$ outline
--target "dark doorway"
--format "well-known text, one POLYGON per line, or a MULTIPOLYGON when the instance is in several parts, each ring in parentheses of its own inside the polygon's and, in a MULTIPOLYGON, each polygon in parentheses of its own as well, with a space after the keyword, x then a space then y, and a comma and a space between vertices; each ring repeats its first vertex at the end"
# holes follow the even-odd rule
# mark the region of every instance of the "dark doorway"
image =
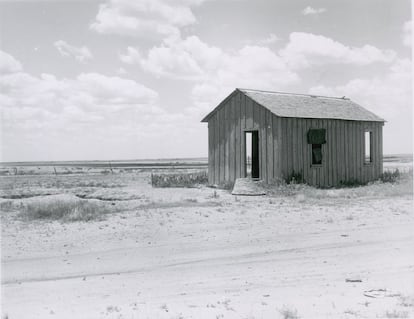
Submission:
POLYGON ((246 131, 245 134, 245 176, 253 178, 259 178, 259 136, 258 131, 246 131))

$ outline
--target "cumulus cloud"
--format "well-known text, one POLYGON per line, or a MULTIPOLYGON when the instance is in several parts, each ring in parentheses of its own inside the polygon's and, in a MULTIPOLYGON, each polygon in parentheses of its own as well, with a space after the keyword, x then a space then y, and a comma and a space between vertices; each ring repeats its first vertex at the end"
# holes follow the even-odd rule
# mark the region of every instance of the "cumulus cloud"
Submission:
POLYGON ((93 56, 91 52, 86 46, 78 47, 73 46, 62 40, 59 40, 54 43, 54 45, 61 55, 67 57, 73 57, 80 62, 83 63, 93 58, 93 56))
POLYGON ((302 10, 302 14, 306 16, 309 15, 317 15, 325 12, 328 10, 325 8, 314 8, 310 6, 309 6, 302 10))
POLYGON ((345 64, 351 64, 360 66, 380 62, 388 63, 393 61, 397 54, 392 50, 382 50, 368 44, 361 47, 350 47, 321 35, 315 35, 310 33, 296 32, 290 33, 289 41, 285 47, 279 53, 292 69, 304 68, 316 65, 332 63, 345 64))
POLYGON ((0 50, 0 74, 17 72, 21 70, 23 68, 22 67, 21 63, 12 56, 9 54, 5 52, 0 50))
POLYGON ((144 38, 147 37, 151 38, 159 36, 163 38, 179 37, 181 27, 187 26, 195 23, 196 19, 191 9, 191 7, 201 4, 204 0, 179 0, 175 1, 165 0, 144 0, 138 1, 116 0, 109 0, 105 3, 100 5, 99 10, 94 22, 89 26, 93 30, 105 34, 114 34, 144 38))
POLYGON ((335 86, 328 86, 322 85, 311 88, 309 92, 312 94, 317 94, 335 96, 343 96, 345 95, 383 118, 387 121, 384 128, 384 140, 385 148, 391 153, 401 151, 402 148, 408 151, 412 149, 412 84, 411 61, 407 59, 396 59, 390 66, 386 73, 381 76, 369 78, 359 78, 353 79, 343 85, 335 86))
MULTIPOLYGON (((185 136, 194 136, 200 133, 198 119, 194 120, 189 112, 175 114, 160 106, 159 97, 157 92, 131 79, 109 76, 97 73, 82 73, 72 78, 59 78, 52 74, 31 75, 18 67, 7 67, 8 72, 0 75, 0 111, 3 160, 54 160, 110 158, 115 159, 126 158, 172 156, 196 156, 203 150, 202 146, 190 150, 185 136), (145 154, 139 151, 145 149, 145 154)), ((19 62, 10 55, 4 54, 13 65, 21 66, 19 62)))
POLYGON ((259 44, 266 45, 273 44, 279 41, 280 41, 280 39, 276 34, 272 33, 267 37, 258 41, 259 44))
POLYGON ((412 20, 405 22, 403 26, 403 33, 402 37, 403 43, 405 46, 411 47, 412 43, 412 20))

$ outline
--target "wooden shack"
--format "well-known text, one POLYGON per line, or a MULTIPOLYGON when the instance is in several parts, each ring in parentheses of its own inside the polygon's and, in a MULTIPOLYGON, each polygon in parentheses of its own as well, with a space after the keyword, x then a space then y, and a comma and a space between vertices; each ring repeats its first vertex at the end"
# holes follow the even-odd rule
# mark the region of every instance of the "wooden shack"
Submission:
POLYGON ((249 177, 270 182, 295 178, 314 186, 329 187, 350 183, 364 183, 378 179, 383 170, 382 131, 384 120, 345 97, 341 98, 311 95, 274 92, 245 89, 236 89, 201 121, 208 122, 208 175, 210 184, 220 184, 234 181, 241 177, 249 177))

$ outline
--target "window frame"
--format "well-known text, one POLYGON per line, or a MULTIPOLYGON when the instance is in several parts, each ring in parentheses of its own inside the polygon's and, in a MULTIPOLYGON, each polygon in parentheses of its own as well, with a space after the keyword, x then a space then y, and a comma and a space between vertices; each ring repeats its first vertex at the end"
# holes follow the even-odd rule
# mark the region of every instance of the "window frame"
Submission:
POLYGON ((369 129, 365 129, 364 131, 363 140, 363 151, 364 149, 363 157, 363 161, 364 165, 373 165, 374 161, 373 152, 373 131, 369 129), (368 133, 369 135, 369 157, 367 157, 367 151, 366 153, 367 147, 367 139, 366 134, 368 133))

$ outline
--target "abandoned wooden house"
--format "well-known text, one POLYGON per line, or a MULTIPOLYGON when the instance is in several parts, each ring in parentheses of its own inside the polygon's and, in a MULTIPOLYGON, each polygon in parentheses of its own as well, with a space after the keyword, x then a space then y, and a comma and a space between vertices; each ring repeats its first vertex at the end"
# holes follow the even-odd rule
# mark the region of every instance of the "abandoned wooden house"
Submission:
POLYGON ((210 185, 232 182, 241 177, 257 178, 267 182, 272 182, 280 179, 289 180, 293 177, 315 186, 328 187, 357 182, 363 183, 378 179, 383 170, 382 149, 382 130, 384 120, 347 98, 342 98, 241 89, 236 89, 201 121, 208 122, 208 176, 210 185))

